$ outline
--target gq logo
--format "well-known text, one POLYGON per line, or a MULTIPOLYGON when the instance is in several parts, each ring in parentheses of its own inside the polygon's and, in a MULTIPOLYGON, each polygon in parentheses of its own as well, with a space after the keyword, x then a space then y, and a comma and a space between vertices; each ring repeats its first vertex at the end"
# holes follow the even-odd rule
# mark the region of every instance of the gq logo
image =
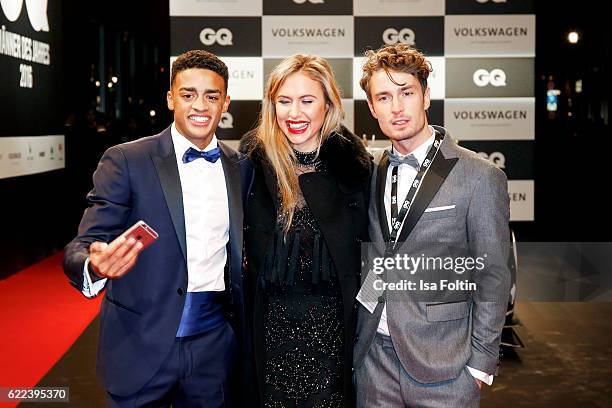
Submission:
MULTIPOLYGON (((49 32, 49 26, 47 12, 47 0, 25 0, 27 12, 32 28, 36 31, 40 31, 49 32)), ((16 21, 20 15, 23 7, 24 0, 0 0, 0 5, 7 19, 12 22, 16 21)))
POLYGON ((488 154, 484 152, 478 152, 478 155, 488 160, 498 167, 498 168, 503 169, 505 168, 505 156, 500 152, 493 152, 490 154, 488 154))
POLYGON ((205 46, 210 46, 216 43, 219 45, 224 46, 233 45, 233 34, 229 29, 225 28, 220 28, 217 32, 211 28, 204 28, 200 33, 199 39, 205 46))
POLYGON ((294 3, 299 4, 303 4, 307 2, 313 4, 323 4, 324 2, 324 0, 293 0, 294 3))
POLYGON ((394 44, 399 42, 407 44, 413 46, 415 45, 415 33, 412 29, 408 28, 404 28, 399 31, 394 28, 387 28, 382 35, 383 40, 385 44, 394 44))
POLYGON ((490 71, 490 72, 484 69, 479 69, 473 73, 473 81, 476 85, 480 87, 484 87, 490 84, 495 87, 506 86, 506 75, 504 71, 500 69, 494 69, 490 71))
POLYGON ((228 112, 223 112, 218 125, 218 126, 223 129, 232 129, 233 127, 233 116, 228 112))

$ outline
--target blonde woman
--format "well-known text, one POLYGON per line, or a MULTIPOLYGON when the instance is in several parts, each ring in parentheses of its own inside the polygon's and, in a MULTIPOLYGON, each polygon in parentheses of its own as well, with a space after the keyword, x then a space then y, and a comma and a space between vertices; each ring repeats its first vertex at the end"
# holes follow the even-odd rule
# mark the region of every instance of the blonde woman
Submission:
POLYGON ((256 171, 245 222, 247 273, 251 289, 255 364, 261 404, 266 407, 332 407, 353 406, 352 373, 352 354, 355 326, 355 298, 360 280, 360 242, 367 239, 367 203, 372 161, 361 140, 340 124, 344 114, 337 85, 329 62, 318 56, 297 54, 283 60, 271 73, 268 80, 258 128, 243 138, 241 147, 247 151, 256 171))

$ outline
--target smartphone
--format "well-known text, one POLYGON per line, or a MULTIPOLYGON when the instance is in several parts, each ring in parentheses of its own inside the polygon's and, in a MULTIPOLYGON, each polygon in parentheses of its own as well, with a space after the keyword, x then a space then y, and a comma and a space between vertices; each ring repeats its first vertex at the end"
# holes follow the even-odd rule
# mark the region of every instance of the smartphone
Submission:
POLYGON ((143 244, 143 249, 147 247, 153 243, 159 237, 158 233, 145 223, 144 221, 140 220, 122 234, 126 239, 133 238, 143 244))

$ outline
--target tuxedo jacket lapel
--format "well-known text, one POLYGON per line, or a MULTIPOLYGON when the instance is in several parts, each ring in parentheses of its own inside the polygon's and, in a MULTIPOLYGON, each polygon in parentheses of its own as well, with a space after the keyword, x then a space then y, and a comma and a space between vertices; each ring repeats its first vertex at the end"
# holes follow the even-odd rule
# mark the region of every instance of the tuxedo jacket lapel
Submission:
MULTIPOLYGON (((171 139, 171 134, 169 129, 161 136, 158 154, 152 155, 166 202, 181 249, 184 259, 187 260, 186 241, 186 234, 183 202, 182 197, 182 188, 179 175, 174 148, 171 139)), ((228 196, 228 203, 230 215, 230 237, 233 242, 242 242, 242 227, 243 219, 240 171, 235 153, 219 142, 221 153, 220 159, 223 168, 228 196)))
POLYGON ((458 159, 454 158, 446 159, 440 149, 422 182, 421 186, 405 219, 397 241, 400 244, 395 246, 396 250, 404 242, 412 231, 425 210, 441 186, 448 175, 455 165, 458 159))
POLYGON ((167 128, 164 132, 159 140, 159 148, 158 153, 151 156, 157 171, 166 202, 182 252, 185 261, 187 260, 186 247, 186 235, 183 203, 182 196, 182 188, 179 175, 175 152, 172 142, 170 128, 167 128))
POLYGON ((221 155, 220 159, 222 164, 224 173, 228 200, 230 230, 229 228, 228 268, 226 268, 226 287, 229 288, 230 297, 230 301, 233 301, 231 293, 235 284, 241 282, 241 273, 243 241, 243 221, 244 215, 243 211, 242 188, 240 165, 237 153, 219 141, 219 147, 221 151, 221 155))
POLYGON ((390 238, 389 226, 384 202, 386 183, 389 161, 387 154, 383 154, 378 164, 376 188, 376 204, 380 226, 385 242, 388 242, 390 238))
POLYGON ((220 141, 219 146, 221 151, 221 155, 220 159, 223 167, 226 185, 230 218, 230 240, 234 243, 242 243, 243 209, 240 171, 237 154, 220 141))

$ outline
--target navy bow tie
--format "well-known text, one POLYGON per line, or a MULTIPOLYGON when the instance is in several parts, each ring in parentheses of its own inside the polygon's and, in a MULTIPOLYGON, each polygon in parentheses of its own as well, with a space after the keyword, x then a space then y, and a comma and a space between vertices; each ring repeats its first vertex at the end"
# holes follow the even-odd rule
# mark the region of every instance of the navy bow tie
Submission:
POLYGON ((184 153, 182 159, 183 163, 189 163, 197 159, 202 158, 214 164, 220 157, 220 149, 219 147, 206 151, 199 151, 191 147, 184 153))
POLYGON ((402 164, 406 164, 412 167, 418 171, 420 169, 420 165, 418 160, 413 154, 409 154, 405 156, 401 157, 387 149, 386 153, 389 159, 390 166, 398 166, 402 164))

